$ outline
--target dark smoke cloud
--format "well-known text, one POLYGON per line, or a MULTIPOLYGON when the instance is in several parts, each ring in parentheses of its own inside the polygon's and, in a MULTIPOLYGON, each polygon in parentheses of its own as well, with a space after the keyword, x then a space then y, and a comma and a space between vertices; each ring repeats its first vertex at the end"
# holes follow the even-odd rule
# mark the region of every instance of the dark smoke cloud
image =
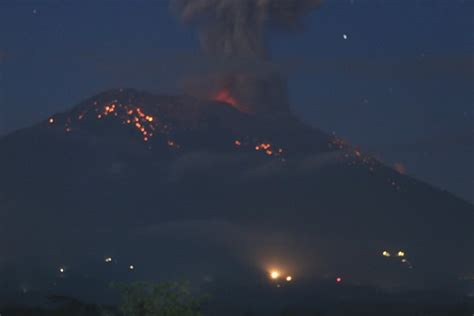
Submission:
MULTIPOLYGON (((268 54, 265 43, 265 31, 268 26, 278 26, 284 29, 292 29, 300 24, 302 17, 318 7, 322 0, 172 0, 172 6, 184 22, 195 24, 199 29, 201 48, 208 55, 230 60, 241 59, 252 60, 261 62, 268 59, 268 54)), ((286 87, 286 80, 277 70, 267 68, 264 72, 255 70, 247 71, 237 71, 217 74, 218 80, 210 80, 212 87, 207 89, 211 95, 224 89, 229 92, 238 101, 240 110, 251 113, 288 112, 288 105, 286 87)), ((204 91, 203 87, 196 87, 200 91, 204 91)))
POLYGON ((320 5, 321 0, 174 0, 173 4, 183 21, 197 23, 200 29, 200 37, 202 48, 205 52, 221 56, 254 57, 265 59, 267 55, 265 47, 265 25, 277 24, 285 28, 291 28, 297 25, 303 16, 320 5))

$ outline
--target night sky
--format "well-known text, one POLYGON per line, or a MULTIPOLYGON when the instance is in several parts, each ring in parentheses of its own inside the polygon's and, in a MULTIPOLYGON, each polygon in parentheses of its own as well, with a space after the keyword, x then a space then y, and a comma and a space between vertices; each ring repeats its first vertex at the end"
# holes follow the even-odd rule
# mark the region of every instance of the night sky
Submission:
MULTIPOLYGON (((417 1, 413 0, 327 0, 321 9, 306 17, 304 27, 294 32, 272 30, 267 37, 272 59, 288 77, 291 109, 303 120, 328 132, 332 132, 371 152, 388 164, 400 163, 406 167, 407 173, 470 200, 474 201, 474 113, 473 106, 474 63, 474 1, 448 0, 417 1)), ((170 10, 168 1, 78 1, 2 0, 0 4, 0 135, 35 123, 56 112, 65 111, 84 99, 109 88, 129 87, 167 94, 181 93, 183 80, 188 74, 199 72, 203 64, 195 29, 181 24, 170 10)))

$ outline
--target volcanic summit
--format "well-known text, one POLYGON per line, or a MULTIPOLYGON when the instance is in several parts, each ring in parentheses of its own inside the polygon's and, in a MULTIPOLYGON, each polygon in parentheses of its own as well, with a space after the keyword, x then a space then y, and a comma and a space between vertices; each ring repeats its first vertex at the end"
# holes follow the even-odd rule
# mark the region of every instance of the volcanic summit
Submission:
POLYGON ((472 205, 449 194, 389 168, 373 157, 337 138, 305 124, 289 113, 269 114, 251 114, 242 112, 226 102, 202 100, 187 96, 165 96, 129 89, 118 89, 99 94, 62 113, 53 114, 37 125, 12 133, 0 139, 0 168, 1 244, 4 271, 20 265, 30 272, 33 267, 41 272, 25 275, 12 275, 3 288, 27 280, 36 289, 49 289, 55 286, 49 280, 58 267, 77 276, 85 273, 85 268, 104 257, 117 257, 135 267, 134 272, 141 276, 159 279, 177 275, 200 279, 239 283, 254 282, 254 276, 275 266, 291 271, 297 280, 325 278, 343 274, 349 282, 387 286, 415 285, 420 286, 462 277, 472 272, 474 237, 472 233, 474 214, 472 205))

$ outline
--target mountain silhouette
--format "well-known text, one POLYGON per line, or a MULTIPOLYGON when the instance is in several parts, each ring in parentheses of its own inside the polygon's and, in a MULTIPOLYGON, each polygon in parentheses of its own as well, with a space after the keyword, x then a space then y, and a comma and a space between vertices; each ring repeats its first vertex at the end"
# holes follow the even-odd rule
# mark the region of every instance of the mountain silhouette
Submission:
POLYGON ((183 96, 156 95, 131 89, 118 89, 99 94, 62 113, 57 113, 37 125, 14 132, 0 139, 0 250, 0 273, 7 276, 1 288, 18 288, 19 284, 26 284, 31 288, 54 288, 59 281, 64 283, 81 278, 109 279, 136 277, 162 279, 178 276, 202 282, 254 282, 274 267, 301 281, 341 276, 350 283, 391 287, 440 285, 471 275, 474 264, 474 207, 467 202, 386 166, 370 155, 338 138, 303 123, 291 114, 253 115, 240 112, 229 104, 183 96), (107 266, 103 259, 109 256, 114 260, 107 266))

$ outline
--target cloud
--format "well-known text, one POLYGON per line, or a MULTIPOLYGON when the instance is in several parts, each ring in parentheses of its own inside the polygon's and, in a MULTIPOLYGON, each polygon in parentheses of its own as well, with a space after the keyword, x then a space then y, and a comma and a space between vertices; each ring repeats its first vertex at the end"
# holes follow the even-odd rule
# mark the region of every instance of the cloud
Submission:
POLYGON ((301 161, 299 164, 299 171, 303 173, 314 171, 318 170, 324 167, 332 165, 339 163, 346 153, 346 151, 340 150, 339 151, 327 152, 325 153, 309 155, 301 159, 301 161))
POLYGON ((253 153, 232 154, 201 151, 187 153, 179 157, 168 166, 166 168, 167 180, 173 183, 177 183, 188 177, 199 175, 206 178, 209 181, 221 179, 221 174, 225 173, 228 179, 236 183, 246 183, 250 181, 281 176, 291 176, 316 172, 322 168, 339 163, 346 153, 343 149, 339 151, 328 152, 299 156, 295 156, 290 159, 281 158, 269 159, 261 159, 253 153), (246 168, 241 168, 242 162, 247 163, 253 157, 253 163, 246 168))
POLYGON ((238 166, 241 161, 245 160, 246 154, 238 154, 216 153, 204 151, 197 151, 184 154, 179 157, 168 166, 167 171, 168 180, 172 182, 177 182, 190 175, 194 175, 197 173, 201 173, 205 175, 219 177, 220 175, 219 170, 225 169, 228 171, 233 166, 238 166))
POLYGON ((303 17, 320 6, 321 0, 197 0, 172 0, 172 6, 183 21, 197 24, 199 29, 201 48, 206 53, 218 56, 239 56, 263 59, 267 58, 267 53, 265 45, 265 32, 267 27, 277 25, 283 28, 293 29, 295 25, 300 24, 303 17))
POLYGON ((266 178, 274 176, 280 174, 284 173, 287 169, 285 165, 279 160, 273 160, 269 161, 265 161, 258 165, 252 168, 246 170, 240 177, 244 180, 251 180, 261 178, 266 178))

